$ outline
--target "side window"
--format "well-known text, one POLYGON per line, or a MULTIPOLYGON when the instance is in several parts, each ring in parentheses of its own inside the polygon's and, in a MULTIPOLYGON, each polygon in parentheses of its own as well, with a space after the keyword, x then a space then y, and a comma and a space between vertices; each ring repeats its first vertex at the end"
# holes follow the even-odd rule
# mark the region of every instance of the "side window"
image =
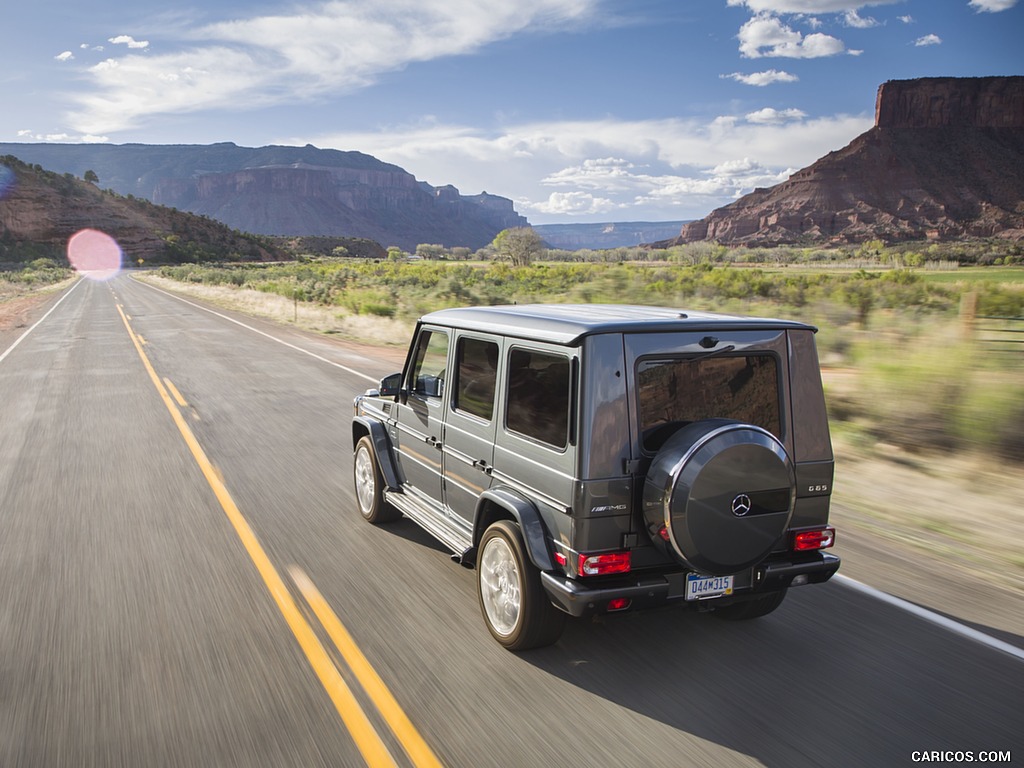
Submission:
POLYGON ((489 420, 493 417, 498 356, 498 345, 494 342, 478 339, 464 337, 459 339, 456 350, 456 388, 453 408, 489 420))
POLYGON ((413 393, 429 397, 440 397, 443 393, 446 373, 448 346, 448 335, 441 331, 428 330, 421 333, 418 342, 411 375, 410 388, 413 393))
POLYGON ((506 417, 506 426, 508 430, 530 437, 557 448, 565 448, 567 443, 570 401, 570 360, 565 356, 525 349, 513 349, 509 355, 509 366, 506 417))

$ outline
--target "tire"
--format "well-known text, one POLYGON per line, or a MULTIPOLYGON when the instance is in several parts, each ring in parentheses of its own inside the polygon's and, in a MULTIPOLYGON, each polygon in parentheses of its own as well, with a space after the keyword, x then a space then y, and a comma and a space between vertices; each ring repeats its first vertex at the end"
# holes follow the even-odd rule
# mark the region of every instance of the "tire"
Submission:
POLYGON ((477 593, 484 620, 492 636, 505 648, 512 651, 520 651, 552 644, 562 635, 566 615, 552 605, 541 584, 539 571, 532 563, 526 553, 518 525, 510 520, 499 520, 487 528, 481 539, 477 561, 477 593))
POLYGON ((780 606, 786 595, 786 589, 762 595, 746 601, 734 603, 714 610, 713 615, 723 620, 735 621, 755 619, 769 614, 780 606))
POLYGON ((653 460, 645 481, 643 511, 654 544, 694 571, 710 575, 727 575, 742 572, 764 559, 789 527, 796 496, 795 466, 778 438, 758 426, 722 419, 711 419, 687 425, 668 438, 653 460))
POLYGON ((357 507, 362 517, 374 525, 393 521, 400 517, 401 513, 386 503, 383 498, 383 481, 370 436, 364 436, 357 442, 353 459, 353 477, 357 507))

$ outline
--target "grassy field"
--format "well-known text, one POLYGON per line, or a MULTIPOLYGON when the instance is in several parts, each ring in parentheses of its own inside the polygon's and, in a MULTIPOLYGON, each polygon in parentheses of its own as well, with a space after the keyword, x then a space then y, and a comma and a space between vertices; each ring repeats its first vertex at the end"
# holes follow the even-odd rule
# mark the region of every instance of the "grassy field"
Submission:
POLYGON ((994 267, 962 267, 952 270, 921 270, 920 273, 927 282, 942 284, 962 284, 969 285, 986 282, 1009 285, 1024 286, 1024 266, 994 267))

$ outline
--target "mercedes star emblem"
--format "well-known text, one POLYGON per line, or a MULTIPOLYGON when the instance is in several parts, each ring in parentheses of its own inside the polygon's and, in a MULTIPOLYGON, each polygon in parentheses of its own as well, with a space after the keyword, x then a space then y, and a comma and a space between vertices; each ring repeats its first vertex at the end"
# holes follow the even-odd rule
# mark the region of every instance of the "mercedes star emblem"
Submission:
POLYGON ((731 509, 734 515, 742 517, 746 515, 751 511, 752 505, 750 497, 746 494, 738 494, 732 501, 731 509))

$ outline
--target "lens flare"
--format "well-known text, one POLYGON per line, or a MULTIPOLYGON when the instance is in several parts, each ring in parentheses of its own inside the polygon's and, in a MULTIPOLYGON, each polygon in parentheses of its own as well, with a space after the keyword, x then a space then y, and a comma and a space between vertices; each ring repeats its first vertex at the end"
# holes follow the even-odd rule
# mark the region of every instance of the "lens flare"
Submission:
POLYGON ((14 172, 7 165, 0 165, 0 200, 4 199, 13 189, 16 178, 14 172))
POLYGON ((68 242, 67 253, 69 261, 74 269, 83 276, 100 281, 107 280, 118 274, 121 268, 123 255, 120 247, 112 237, 98 230, 84 229, 72 236, 68 242))

